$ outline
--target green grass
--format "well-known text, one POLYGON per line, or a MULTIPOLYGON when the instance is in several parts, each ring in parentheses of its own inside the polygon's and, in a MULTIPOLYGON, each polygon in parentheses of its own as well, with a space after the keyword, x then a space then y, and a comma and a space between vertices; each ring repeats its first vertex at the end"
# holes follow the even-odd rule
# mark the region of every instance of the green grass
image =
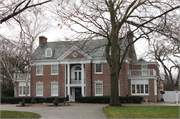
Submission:
POLYGON ((41 116, 39 114, 28 112, 14 111, 1 111, 1 118, 40 118, 41 116))
POLYGON ((105 114, 107 118, 179 118, 179 106, 129 106, 125 107, 109 107, 104 109, 103 111, 105 114))

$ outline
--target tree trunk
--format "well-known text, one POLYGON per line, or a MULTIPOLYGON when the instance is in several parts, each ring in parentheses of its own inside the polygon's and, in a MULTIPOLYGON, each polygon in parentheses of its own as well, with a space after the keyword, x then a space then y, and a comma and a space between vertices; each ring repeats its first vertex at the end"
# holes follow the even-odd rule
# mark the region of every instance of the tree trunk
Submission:
POLYGON ((26 82, 25 95, 27 98, 28 94, 28 85, 29 77, 29 73, 27 71, 26 82))
POLYGON ((17 78, 17 73, 15 73, 15 78, 13 83, 14 87, 14 97, 18 97, 17 96, 16 84, 17 78))
MULTIPOLYGON (((110 69, 111 85, 111 93, 110 104, 108 105, 113 106, 121 106, 118 93, 118 87, 119 71, 119 56, 120 58, 119 52, 120 52, 118 48, 118 32, 115 30, 114 29, 115 33, 114 31, 113 34, 111 45, 111 60, 110 69)), ((116 27, 114 27, 115 28, 116 30, 116 27)))
POLYGON ((122 106, 120 103, 118 92, 118 76, 119 78, 118 74, 118 71, 115 67, 113 70, 112 68, 111 75, 111 93, 110 104, 108 105, 113 106, 122 106), (113 73, 116 72, 115 74, 113 73))

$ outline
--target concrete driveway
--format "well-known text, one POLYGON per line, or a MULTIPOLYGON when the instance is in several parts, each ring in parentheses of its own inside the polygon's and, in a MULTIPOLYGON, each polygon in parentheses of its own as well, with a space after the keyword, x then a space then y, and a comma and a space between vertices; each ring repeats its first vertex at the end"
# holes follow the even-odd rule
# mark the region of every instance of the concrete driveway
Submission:
POLYGON ((0 105, 0 110, 7 110, 20 111, 24 111, 37 113, 41 115, 41 119, 47 118, 52 119, 58 118, 59 119, 83 119, 81 118, 88 119, 106 119, 105 114, 103 112, 103 107, 109 105, 107 104, 97 104, 79 103, 70 103, 71 106, 67 106, 49 107, 36 107, 32 106, 26 107, 16 107, 16 105, 15 104, 11 104, 3 105, 5 104, 0 105))

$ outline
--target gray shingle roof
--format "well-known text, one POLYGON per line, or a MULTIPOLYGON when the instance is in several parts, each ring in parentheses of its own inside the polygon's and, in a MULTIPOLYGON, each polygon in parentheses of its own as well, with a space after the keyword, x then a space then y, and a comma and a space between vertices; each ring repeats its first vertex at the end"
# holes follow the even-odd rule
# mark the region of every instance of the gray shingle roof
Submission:
POLYGON ((45 50, 48 48, 54 49, 54 53, 52 57, 49 59, 56 59, 58 58, 66 52, 71 48, 74 46, 76 46, 80 49, 87 54, 92 57, 97 57, 102 56, 104 55, 105 45, 107 44, 107 40, 102 39, 98 40, 92 40, 84 41, 86 40, 78 41, 65 41, 49 42, 45 42, 42 46, 38 46, 37 48, 32 55, 31 59, 41 60, 48 59, 50 58, 45 57, 45 50))

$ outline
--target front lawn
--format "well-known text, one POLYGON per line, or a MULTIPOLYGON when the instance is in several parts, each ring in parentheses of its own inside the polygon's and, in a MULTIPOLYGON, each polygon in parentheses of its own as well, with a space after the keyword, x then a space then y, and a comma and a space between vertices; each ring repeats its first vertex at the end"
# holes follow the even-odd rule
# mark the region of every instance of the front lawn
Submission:
POLYGON ((128 106, 124 107, 109 107, 104 109, 103 111, 105 114, 107 118, 179 118, 179 106, 128 106))
POLYGON ((1 118, 40 118, 41 116, 39 114, 28 112, 14 111, 1 111, 1 118))

